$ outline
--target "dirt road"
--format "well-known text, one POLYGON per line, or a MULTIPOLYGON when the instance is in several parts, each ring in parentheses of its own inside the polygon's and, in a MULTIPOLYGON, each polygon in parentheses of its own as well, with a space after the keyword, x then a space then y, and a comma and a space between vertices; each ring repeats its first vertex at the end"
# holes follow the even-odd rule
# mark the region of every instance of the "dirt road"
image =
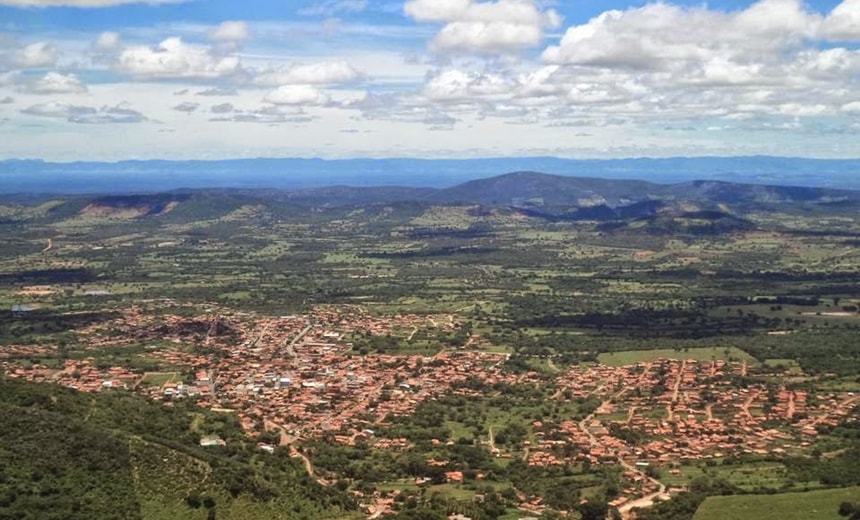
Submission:
POLYGON ((795 392, 790 390, 789 395, 789 399, 787 405, 786 415, 786 419, 791 420, 794 415, 796 410, 795 399, 795 392))
POLYGON ((748 398, 742 406, 742 413, 749 418, 753 417, 749 410, 750 407, 757 396, 757 394, 753 392, 748 398))

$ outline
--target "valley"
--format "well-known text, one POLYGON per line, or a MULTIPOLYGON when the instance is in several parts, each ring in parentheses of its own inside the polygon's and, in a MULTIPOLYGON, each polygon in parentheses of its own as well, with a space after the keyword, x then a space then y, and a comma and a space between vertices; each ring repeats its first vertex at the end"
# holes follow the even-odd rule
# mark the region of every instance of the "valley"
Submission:
MULTIPOLYGON (((860 385, 860 307, 858 191, 710 183, 668 185, 519 173, 438 189, 336 187, 298 190, 192 190, 155 194, 44 196, 0 199, 0 358, 6 383, 103 399, 144 399, 153 409, 179 410, 202 418, 172 423, 187 452, 214 468, 226 463, 258 475, 265 487, 240 489, 183 487, 169 503, 147 494, 168 469, 141 459, 145 446, 125 454, 148 469, 121 486, 143 518, 261 518, 283 501, 265 491, 301 473, 309 501, 301 513, 309 518, 559 518, 708 518, 716 504, 788 493, 828 493, 858 485, 860 385), (328 490, 324 504, 313 505, 316 485, 328 490), (206 493, 218 507, 200 506, 206 493)), ((24 474, 0 493, 23 494, 24 474)), ((194 472, 195 462, 179 462, 168 470, 194 472)))

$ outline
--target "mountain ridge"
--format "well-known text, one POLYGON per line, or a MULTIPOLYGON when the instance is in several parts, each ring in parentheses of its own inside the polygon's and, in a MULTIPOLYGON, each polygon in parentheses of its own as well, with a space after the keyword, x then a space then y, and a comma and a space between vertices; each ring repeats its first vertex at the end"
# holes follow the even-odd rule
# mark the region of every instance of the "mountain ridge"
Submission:
POLYGON ((735 183, 720 181, 694 181, 671 184, 661 184, 640 180, 626 180, 563 176, 537 172, 521 171, 470 181, 446 188, 387 186, 367 187, 342 185, 288 190, 270 189, 181 189, 155 193, 80 195, 75 194, 59 197, 44 195, 29 201, 18 196, 0 196, 0 204, 7 201, 3 213, 5 223, 23 222, 29 219, 55 220, 79 216, 87 218, 188 220, 222 218, 238 211, 267 218, 285 218, 297 212, 345 207, 362 207, 391 204, 444 205, 472 205, 487 208, 500 208, 550 220, 609 222, 672 216, 685 219, 730 222, 743 226, 747 215, 752 212, 797 211, 846 214, 860 209, 860 190, 735 183), (23 210, 23 204, 51 201, 50 208, 37 214, 23 210))
POLYGON ((181 188, 267 188, 290 189, 320 187, 341 184, 357 186, 399 185, 443 188, 508 171, 540 171, 568 176, 622 179, 629 178, 664 183, 675 183, 701 179, 770 184, 777 182, 814 187, 849 187, 860 190, 860 159, 817 159, 762 156, 711 157, 689 157, 598 159, 569 159, 553 157, 537 157, 449 159, 384 158, 372 159, 270 158, 178 161, 162 160, 135 160, 112 162, 86 161, 55 163, 31 159, 11 159, 0 162, 0 193, 70 193, 164 191, 181 188))

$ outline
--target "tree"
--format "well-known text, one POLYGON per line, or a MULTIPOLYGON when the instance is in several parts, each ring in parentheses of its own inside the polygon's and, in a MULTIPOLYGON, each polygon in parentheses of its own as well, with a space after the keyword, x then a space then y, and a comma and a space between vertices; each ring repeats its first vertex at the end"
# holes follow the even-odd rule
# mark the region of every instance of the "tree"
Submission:
POLYGON ((605 497, 594 497, 579 506, 579 510, 581 515, 582 520, 605 520, 608 510, 608 506, 605 497))
POLYGON ((841 516, 850 518, 850 520, 855 520, 860 519, 860 504, 847 501, 843 501, 840 505, 837 513, 841 516))

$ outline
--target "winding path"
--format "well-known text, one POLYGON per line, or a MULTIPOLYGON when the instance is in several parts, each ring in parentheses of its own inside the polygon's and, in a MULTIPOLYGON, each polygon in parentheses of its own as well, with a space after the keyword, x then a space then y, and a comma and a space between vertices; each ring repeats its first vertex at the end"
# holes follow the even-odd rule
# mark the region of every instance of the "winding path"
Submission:
MULTIPOLYGON (((623 505, 618 509, 624 519, 632 519, 631 510, 635 508, 643 508, 650 507, 658 497, 665 495, 667 488, 665 484, 645 474, 641 469, 619 457, 617 457, 619 464, 626 469, 643 477, 658 487, 657 491, 627 503, 623 505)), ((578 427, 586 434, 592 446, 600 446, 600 442, 587 427, 588 423, 593 420, 595 413, 591 413, 578 423, 578 427)), ((603 407, 611 403, 612 399, 619 397, 629 390, 629 387, 625 387, 614 394, 600 406, 603 407)), ((632 419, 633 411, 636 409, 632 407, 628 417, 632 419)), ((669 409, 671 414, 671 405, 669 409)))
POLYGON ((495 452, 495 451, 499 451, 495 444, 495 439, 493 427, 494 426, 490 426, 488 431, 489 437, 489 445, 491 450, 495 452))
POLYGON ((279 430, 280 435, 279 446, 289 446, 290 456, 294 458, 298 458, 302 459, 303 464, 309 476, 318 482, 320 485, 327 486, 331 485, 331 483, 317 476, 314 469, 312 462, 307 456, 296 448, 293 444, 295 438, 286 433, 286 429, 274 422, 269 420, 264 420, 264 426, 266 430, 271 430, 275 429, 279 430))

